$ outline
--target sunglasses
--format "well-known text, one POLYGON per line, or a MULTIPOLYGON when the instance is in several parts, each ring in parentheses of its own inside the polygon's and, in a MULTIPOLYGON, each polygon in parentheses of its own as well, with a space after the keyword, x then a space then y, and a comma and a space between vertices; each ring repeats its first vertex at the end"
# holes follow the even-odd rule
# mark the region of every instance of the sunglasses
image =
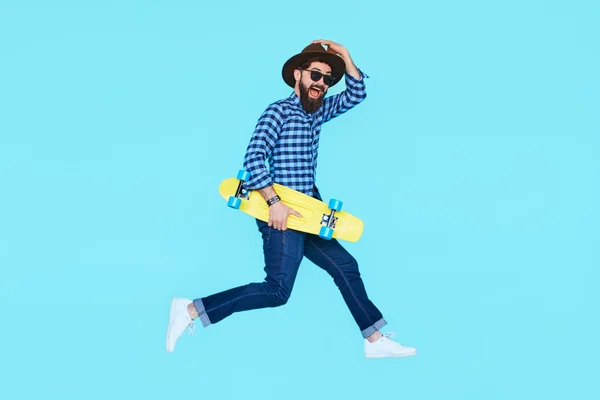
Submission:
POLYGON ((325 85, 330 86, 335 80, 335 78, 330 75, 328 75, 324 74, 319 71, 315 70, 304 70, 310 72, 310 77, 313 81, 317 82, 322 78, 325 85))

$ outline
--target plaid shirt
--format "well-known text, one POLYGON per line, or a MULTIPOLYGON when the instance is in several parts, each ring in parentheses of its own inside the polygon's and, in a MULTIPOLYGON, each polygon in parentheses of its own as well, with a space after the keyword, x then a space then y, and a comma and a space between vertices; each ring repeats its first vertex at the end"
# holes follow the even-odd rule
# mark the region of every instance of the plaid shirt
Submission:
POLYGON ((299 97, 293 92, 289 97, 270 104, 260 117, 253 133, 244 158, 243 166, 251 175, 250 179, 244 183, 244 189, 257 190, 277 183, 317 198, 321 199, 315 184, 319 139, 322 124, 348 111, 366 98, 364 79, 369 77, 359 70, 362 79, 357 79, 345 73, 346 89, 341 93, 325 98, 321 107, 314 113, 306 113, 301 104, 299 97), (268 168, 264 163, 268 161, 268 168))

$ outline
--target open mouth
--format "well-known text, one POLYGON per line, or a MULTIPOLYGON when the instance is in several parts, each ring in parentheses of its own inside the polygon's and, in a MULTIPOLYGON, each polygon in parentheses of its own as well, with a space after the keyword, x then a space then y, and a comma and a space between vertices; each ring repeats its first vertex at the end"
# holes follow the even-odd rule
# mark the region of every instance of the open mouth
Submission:
POLYGON ((317 98, 320 97, 323 92, 320 88, 316 87, 311 87, 309 90, 309 96, 313 98, 317 98))

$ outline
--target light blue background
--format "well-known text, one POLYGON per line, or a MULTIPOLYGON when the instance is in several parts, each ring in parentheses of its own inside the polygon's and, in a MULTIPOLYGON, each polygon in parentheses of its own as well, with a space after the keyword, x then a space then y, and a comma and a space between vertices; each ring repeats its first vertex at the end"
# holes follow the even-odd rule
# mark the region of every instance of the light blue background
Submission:
POLYGON ((6 399, 145 399, 206 398, 245 399, 591 399, 600 397, 597 383, 600 348, 599 306, 600 100, 599 5, 594 1, 433 1, 409 2, 159 1, 35 2, 3 0, 0 4, 0 347, 0 397, 6 399), (218 182, 237 173, 257 117, 269 103, 291 94, 279 76, 283 62, 315 38, 331 39, 347 46, 357 65, 370 75, 367 100, 353 111, 323 127, 317 178, 324 197, 343 199, 346 209, 364 220, 367 228, 360 242, 344 244, 358 260, 369 292, 402 343, 418 347, 418 357, 387 360, 364 360, 361 336, 330 277, 306 260, 301 269, 290 301, 286 307, 243 313, 181 339, 174 354, 164 352, 170 296, 198 297, 263 278, 259 233, 250 217, 227 208, 217 192, 218 182))

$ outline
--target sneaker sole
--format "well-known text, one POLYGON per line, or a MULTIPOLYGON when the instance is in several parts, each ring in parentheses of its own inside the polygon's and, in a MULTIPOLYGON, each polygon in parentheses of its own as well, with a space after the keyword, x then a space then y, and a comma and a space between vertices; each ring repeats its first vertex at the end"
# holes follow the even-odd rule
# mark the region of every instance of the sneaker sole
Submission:
POLYGON ((176 301, 175 297, 174 299, 173 297, 170 308, 169 323, 167 331, 166 342, 166 348, 167 352, 171 352, 175 349, 169 350, 168 344, 169 334, 171 330, 173 322, 173 318, 176 301))
POLYGON ((385 355, 365 355, 365 358, 371 359, 386 358, 401 358, 406 357, 413 356, 417 354, 417 351, 413 351, 413 352, 401 354, 385 355))

